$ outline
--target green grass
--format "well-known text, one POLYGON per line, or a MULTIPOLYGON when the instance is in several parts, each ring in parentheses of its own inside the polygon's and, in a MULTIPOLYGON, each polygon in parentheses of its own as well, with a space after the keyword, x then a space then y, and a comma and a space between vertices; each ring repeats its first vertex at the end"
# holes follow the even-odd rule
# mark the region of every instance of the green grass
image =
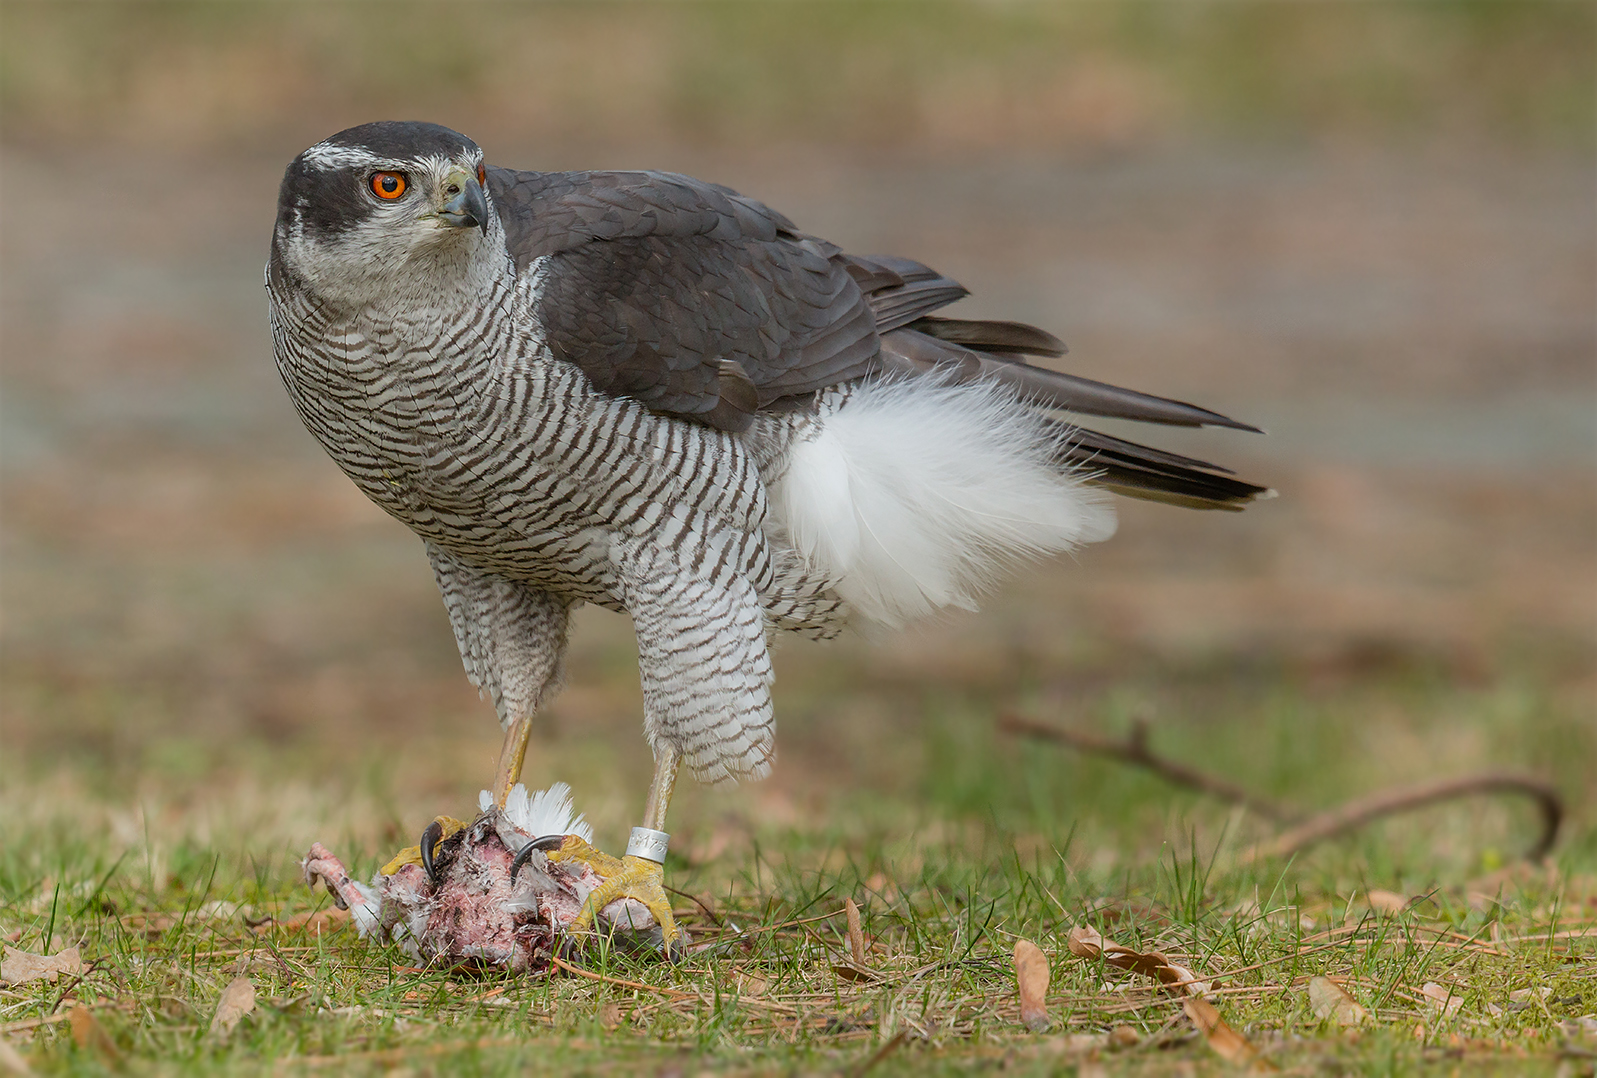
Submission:
MULTIPOLYGON (((1537 867, 1512 863, 1531 832, 1529 812, 1511 802, 1464 803, 1389 822, 1285 862, 1246 865, 1238 854, 1269 826, 1137 772, 994 734, 989 701, 975 693, 904 704, 921 719, 914 728, 880 727, 880 759, 838 762, 856 781, 815 778, 816 797, 794 815, 764 808, 758 792, 683 792, 672 821, 678 838, 667 881, 689 895, 677 903, 698 942, 722 941, 677 969, 596 947, 580 960, 603 980, 411 968, 402 952, 363 943, 347 928, 315 937, 278 923, 327 904, 297 881, 296 855, 319 838, 367 875, 436 808, 407 794, 402 770, 335 762, 327 776, 293 767, 307 748, 234 762, 225 781, 198 779, 191 759, 167 771, 7 766, 0 862, 0 931, 31 952, 78 943, 90 969, 79 982, 0 988, 0 1028, 39 1073, 304 1071, 472 1073, 662 1071, 857 1072, 890 1043, 872 1073, 1230 1070, 1150 980, 1071 956, 1064 939, 1079 924, 1130 947, 1161 950, 1215 984, 1214 1005, 1274 1065, 1296 1073, 1582 1073, 1597 1042, 1577 1021, 1597 1012, 1597 934, 1597 857, 1591 823, 1593 735, 1582 707, 1559 703, 1529 672, 1491 688, 1463 689, 1433 671, 1400 668, 1326 689, 1292 676, 1173 668, 1168 683, 1189 701, 1189 721, 1155 727, 1157 749, 1308 809, 1400 779, 1458 772, 1478 763, 1519 763, 1559 779, 1574 815, 1553 860, 1537 867), (1036 941, 1052 962, 1051 1031, 1035 1035, 1020 1024, 1011 954, 1017 936, 1036 941), (1319 974, 1339 978, 1373 1018, 1354 1032, 1315 1017, 1305 984, 1319 974), (222 988, 240 972, 254 980, 260 1003, 229 1038, 206 1035, 222 988), (876 980, 848 981, 843 901, 860 904, 876 980), (91 1006, 117 1054, 78 1045, 64 1020, 73 1000, 91 1006), (1455 990, 1463 1005, 1444 1016, 1421 993, 1428 982, 1455 990), (1371 909, 1371 888, 1416 897, 1400 915, 1371 909), (899 784, 859 779, 875 766, 899 784), (346 788, 328 775, 365 774, 346 788)), ((599 809, 601 842, 626 818, 582 780, 618 766, 590 742, 570 738, 542 765, 577 777, 580 808, 599 809)), ((1086 720, 1110 729, 1158 693, 1110 685, 1086 720)), ((827 733, 796 734, 799 770, 827 733)))

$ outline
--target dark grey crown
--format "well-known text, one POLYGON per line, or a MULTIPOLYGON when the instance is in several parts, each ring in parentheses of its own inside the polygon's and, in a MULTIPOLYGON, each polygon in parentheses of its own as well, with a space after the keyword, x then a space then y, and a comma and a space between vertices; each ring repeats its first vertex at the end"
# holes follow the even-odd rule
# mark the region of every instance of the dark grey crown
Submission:
POLYGON ((428 157, 462 158, 480 153, 478 145, 462 134, 437 124, 411 121, 380 121, 349 128, 304 151, 287 167, 280 190, 277 220, 279 234, 297 217, 313 233, 334 235, 351 229, 371 214, 375 206, 364 190, 364 172, 387 165, 400 168, 428 157), (356 151, 370 159, 365 165, 339 160, 336 149, 356 151))
POLYGON ((356 126, 337 133, 324 140, 324 144, 364 149, 376 156, 399 160, 414 160, 426 156, 440 155, 454 157, 479 150, 474 141, 451 129, 437 124, 414 121, 379 121, 356 126))

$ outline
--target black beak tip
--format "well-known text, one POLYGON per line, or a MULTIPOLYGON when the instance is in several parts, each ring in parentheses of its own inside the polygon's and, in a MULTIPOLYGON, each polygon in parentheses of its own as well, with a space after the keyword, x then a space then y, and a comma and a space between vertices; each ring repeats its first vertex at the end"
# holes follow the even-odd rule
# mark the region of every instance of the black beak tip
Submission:
POLYGON ((486 198, 480 185, 473 179, 466 182, 442 207, 440 216, 454 226, 463 228, 476 227, 486 234, 489 216, 486 198))

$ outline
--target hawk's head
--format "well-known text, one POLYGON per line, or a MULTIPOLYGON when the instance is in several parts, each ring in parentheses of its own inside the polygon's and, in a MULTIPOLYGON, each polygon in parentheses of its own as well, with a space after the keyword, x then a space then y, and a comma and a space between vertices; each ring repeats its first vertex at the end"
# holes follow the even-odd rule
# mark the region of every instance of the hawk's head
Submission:
POLYGON ((486 193, 482 150, 471 140, 447 128, 430 123, 389 121, 366 124, 340 132, 306 150, 289 165, 281 185, 273 247, 274 272, 286 271, 324 299, 344 307, 388 300, 423 301, 453 289, 476 290, 482 273, 495 271, 504 261, 502 229, 486 193))

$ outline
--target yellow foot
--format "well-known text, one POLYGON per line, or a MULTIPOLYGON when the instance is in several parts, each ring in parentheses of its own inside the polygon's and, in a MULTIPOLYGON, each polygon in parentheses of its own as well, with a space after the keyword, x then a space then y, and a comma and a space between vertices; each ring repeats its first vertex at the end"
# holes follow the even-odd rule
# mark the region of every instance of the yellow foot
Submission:
POLYGON ((630 898, 642 904, 654 918, 662 932, 662 946, 668 958, 675 962, 681 958, 682 935, 676 924, 663 883, 663 865, 648 859, 631 855, 618 859, 599 851, 576 836, 569 836, 559 848, 546 854, 551 862, 577 861, 587 864, 605 881, 590 894, 583 908, 568 929, 574 936, 592 932, 597 913, 619 898, 630 898))
POLYGON ((420 844, 400 850, 379 872, 384 876, 392 876, 406 865, 417 864, 425 866, 430 877, 432 857, 438 843, 463 829, 467 824, 451 817, 440 815, 425 830, 420 844), (425 844, 425 856, 422 849, 425 844))

